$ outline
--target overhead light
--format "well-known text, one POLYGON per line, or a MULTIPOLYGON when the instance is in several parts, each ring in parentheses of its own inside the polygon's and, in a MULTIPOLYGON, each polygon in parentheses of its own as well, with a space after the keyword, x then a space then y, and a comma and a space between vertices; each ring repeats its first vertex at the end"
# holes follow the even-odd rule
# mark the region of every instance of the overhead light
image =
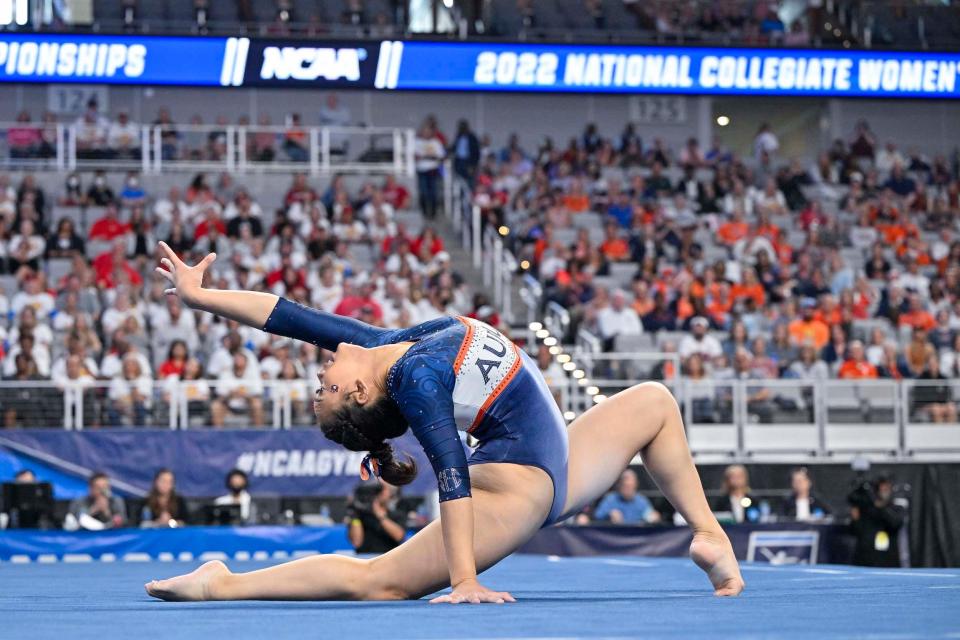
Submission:
POLYGON ((590 384, 590 380, 589 379, 584 377, 585 378, 581 378, 577 381, 580 386, 586 386, 590 384))
POLYGON ((725 115, 721 115, 716 118, 716 122, 718 126, 723 127, 728 126, 730 122, 730 118, 725 115))
POLYGON ((506 225, 501 225, 498 229, 498 233, 502 236, 507 236, 509 233, 509 227, 505 226, 506 225))
POLYGON ((593 396, 599 394, 599 388, 596 386, 589 386, 586 390, 586 394, 593 396))
POLYGON ((562 349, 559 345, 554 345, 549 348, 549 353, 552 355, 556 356, 562 353, 562 349))
POLYGON ((598 404, 607 399, 607 396, 603 394, 598 394, 593 397, 594 404, 598 404))
POLYGON ((543 325, 539 322, 533 321, 535 322, 531 322, 528 326, 531 331, 538 331, 543 328, 543 325))
POLYGON ((576 368, 576 364, 573 362, 567 362, 563 364, 563 369, 568 372, 573 372, 576 368))
POLYGON ((564 419, 568 421, 572 421, 576 418, 576 414, 572 411, 565 411, 563 415, 564 419))
POLYGON ((543 339, 547 338, 550 334, 549 330, 543 329, 538 329, 540 330, 536 330, 535 334, 538 339, 543 339))
POLYGON ((555 346, 557 344, 557 340, 554 336, 549 336, 544 339, 544 344, 549 347, 555 346))
POLYGON ((570 362, 571 358, 572 357, 568 354, 562 353, 556 356, 556 358, 558 362, 562 364, 570 362))
POLYGON ((581 379, 585 377, 585 373, 583 370, 577 369, 573 371, 573 377, 577 379, 581 379))
POLYGON ((520 262, 520 266, 522 270, 528 270, 530 267, 530 262, 527 260, 523 260, 520 262))

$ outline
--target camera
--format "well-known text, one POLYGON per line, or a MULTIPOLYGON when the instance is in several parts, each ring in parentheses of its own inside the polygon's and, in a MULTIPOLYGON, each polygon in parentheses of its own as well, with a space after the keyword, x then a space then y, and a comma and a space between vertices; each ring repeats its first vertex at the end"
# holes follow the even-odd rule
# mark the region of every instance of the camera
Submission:
POLYGON ((351 502, 348 508, 348 514, 351 518, 363 514, 368 514, 372 512, 372 506, 374 502, 381 490, 380 486, 376 484, 364 484, 357 487, 355 491, 351 502))
POLYGON ((862 508, 868 507, 876 502, 878 498, 876 488, 876 482, 869 480, 866 476, 858 475, 854 488, 847 496, 847 500, 850 505, 862 508))

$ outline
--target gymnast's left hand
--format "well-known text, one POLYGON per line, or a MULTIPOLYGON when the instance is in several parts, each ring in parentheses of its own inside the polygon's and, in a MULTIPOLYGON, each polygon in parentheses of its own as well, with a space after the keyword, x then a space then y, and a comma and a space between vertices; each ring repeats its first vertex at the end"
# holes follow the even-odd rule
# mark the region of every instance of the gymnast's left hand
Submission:
POLYGON ((470 604, 493 603, 500 604, 517 602, 508 592, 498 592, 490 590, 481 585, 476 579, 459 582, 451 593, 436 597, 429 602, 433 604, 443 603, 456 604, 466 603, 470 604))

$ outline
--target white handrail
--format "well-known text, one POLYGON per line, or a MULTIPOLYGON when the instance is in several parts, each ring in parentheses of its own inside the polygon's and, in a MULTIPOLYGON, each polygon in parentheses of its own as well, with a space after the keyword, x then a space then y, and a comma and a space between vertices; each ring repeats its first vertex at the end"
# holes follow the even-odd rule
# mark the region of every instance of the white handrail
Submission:
MULTIPOLYGON (((282 153, 281 136, 291 131, 291 127, 275 125, 234 125, 200 124, 140 125, 140 154, 137 158, 115 157, 110 148, 105 146, 93 154, 78 154, 77 143, 78 124, 74 123, 57 123, 55 159, 15 156, 0 158, 0 162, 38 169, 72 170, 77 169, 111 169, 122 170, 139 169, 145 173, 160 173, 166 169, 245 171, 249 170, 286 172, 307 169, 311 175, 329 174, 334 172, 377 173, 414 177, 414 130, 406 127, 352 126, 297 127, 296 131, 305 133, 308 142, 307 157, 288 157, 282 153), (337 153, 337 158, 333 158, 332 139, 364 137, 371 146, 380 140, 390 140, 390 156, 383 160, 361 157, 369 145, 357 145, 354 155, 337 153), (247 143, 255 134, 272 134, 278 144, 272 159, 251 158, 247 152, 247 143), (171 131, 177 134, 180 151, 175 158, 163 158, 163 136, 171 131), (222 155, 193 154, 205 149, 212 133, 222 134, 224 146, 222 155), (183 136, 191 134, 197 137, 194 141, 199 149, 185 149, 183 136)), ((24 123, 0 122, 0 133, 10 128, 24 128, 24 123)), ((26 123, 27 127, 44 130, 54 126, 46 123, 26 123)))

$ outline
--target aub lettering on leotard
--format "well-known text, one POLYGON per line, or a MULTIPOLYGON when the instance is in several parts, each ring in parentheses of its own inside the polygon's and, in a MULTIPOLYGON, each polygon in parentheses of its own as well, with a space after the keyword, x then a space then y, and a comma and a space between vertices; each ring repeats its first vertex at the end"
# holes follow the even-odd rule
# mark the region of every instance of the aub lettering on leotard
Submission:
POLYGON ((468 329, 454 364, 456 379, 453 396, 457 426, 471 431, 480 423, 490 405, 515 376, 521 365, 518 349, 502 334, 487 324, 468 318, 458 318, 468 329))

